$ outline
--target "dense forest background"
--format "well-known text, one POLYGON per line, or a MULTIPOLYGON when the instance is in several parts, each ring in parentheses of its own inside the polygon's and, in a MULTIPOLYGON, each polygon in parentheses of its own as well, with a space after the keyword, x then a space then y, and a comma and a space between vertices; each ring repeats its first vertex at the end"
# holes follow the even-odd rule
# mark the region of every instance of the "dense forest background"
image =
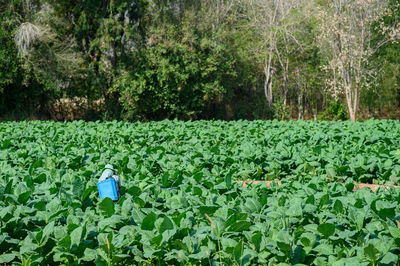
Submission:
POLYGON ((108 120, 113 119, 135 120, 186 119, 336 119, 400 118, 400 32, 398 26, 400 0, 157 0, 0 0, 0 119, 108 120))

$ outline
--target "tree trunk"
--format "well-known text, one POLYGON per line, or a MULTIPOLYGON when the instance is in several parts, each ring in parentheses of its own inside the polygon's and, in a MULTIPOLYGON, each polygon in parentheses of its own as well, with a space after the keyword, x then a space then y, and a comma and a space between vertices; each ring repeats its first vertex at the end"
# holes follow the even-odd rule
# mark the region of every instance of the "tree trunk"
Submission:
POLYGON ((302 120, 303 118, 303 92, 301 89, 300 92, 298 95, 298 120, 302 120))
POLYGON ((266 63, 264 69, 265 75, 264 90, 266 99, 269 106, 273 105, 272 104, 273 97, 272 96, 272 68, 271 70, 272 57, 273 56, 269 55, 268 60, 268 62, 266 58, 266 63))
POLYGON ((272 90, 272 75, 271 75, 268 85, 268 91, 269 97, 268 102, 270 107, 272 104, 273 99, 272 90))
MULTIPOLYGON (((281 119, 284 120, 287 111, 288 99, 288 79, 286 73, 287 73, 285 69, 284 78, 283 76, 284 81, 283 92, 284 101, 283 102, 283 110, 281 119)), ((291 114, 288 116, 291 117, 291 114)))
POLYGON ((348 88, 345 88, 346 94, 346 100, 348 108, 349 115, 351 120, 354 122, 356 122, 356 118, 358 95, 357 90, 353 91, 352 90, 350 87, 346 87, 348 88))
POLYGON ((353 110, 351 113, 350 111, 350 119, 354 122, 356 122, 356 114, 353 110))
POLYGON ((286 111, 287 107, 287 101, 286 92, 284 95, 284 99, 283 103, 282 110, 281 120, 284 120, 285 118, 286 111))

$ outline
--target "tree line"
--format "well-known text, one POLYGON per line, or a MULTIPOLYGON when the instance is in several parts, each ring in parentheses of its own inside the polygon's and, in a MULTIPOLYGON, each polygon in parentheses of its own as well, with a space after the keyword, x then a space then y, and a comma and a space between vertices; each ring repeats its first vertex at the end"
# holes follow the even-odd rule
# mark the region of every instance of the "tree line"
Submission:
POLYGON ((56 112, 78 112, 78 118, 89 119, 157 120, 166 118, 191 119, 337 119, 400 118, 400 33, 399 26, 400 0, 152 0, 0 0, 0 119, 50 118, 69 119, 66 115, 57 116, 56 112))

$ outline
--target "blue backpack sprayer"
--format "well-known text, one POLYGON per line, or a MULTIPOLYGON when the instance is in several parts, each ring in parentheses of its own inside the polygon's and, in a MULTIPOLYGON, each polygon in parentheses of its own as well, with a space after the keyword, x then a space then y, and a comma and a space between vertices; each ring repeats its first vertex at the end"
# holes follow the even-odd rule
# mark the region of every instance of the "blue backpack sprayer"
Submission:
POLYGON ((100 198, 104 198, 108 197, 112 199, 113 201, 117 201, 119 199, 120 195, 120 180, 117 174, 112 165, 108 164, 107 164, 97 184, 98 189, 100 198))

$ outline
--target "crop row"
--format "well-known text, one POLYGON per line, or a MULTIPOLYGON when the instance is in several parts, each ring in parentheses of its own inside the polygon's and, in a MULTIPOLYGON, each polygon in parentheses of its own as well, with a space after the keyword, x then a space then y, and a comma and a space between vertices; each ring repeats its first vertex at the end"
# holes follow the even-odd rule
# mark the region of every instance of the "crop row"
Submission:
POLYGON ((280 262, 293 264, 340 265, 347 263, 358 265, 395 264, 398 260, 400 241, 399 217, 400 213, 400 189, 382 190, 375 193, 365 189, 352 192, 352 184, 343 185, 335 184, 329 186, 318 177, 306 182, 285 182, 280 186, 269 189, 262 186, 245 188, 228 178, 222 179, 207 178, 199 171, 190 179, 180 179, 178 175, 156 179, 144 177, 126 181, 122 199, 115 203, 107 198, 101 201, 97 197, 95 181, 80 182, 79 177, 72 183, 55 181, 39 183, 33 178, 32 185, 10 181, 0 195, 0 262, 21 261, 30 261, 32 265, 61 263, 72 264, 95 262, 99 264, 153 264, 159 262, 171 264, 230 264, 245 265, 251 263, 267 263, 274 265, 280 262))
POLYGON ((41 167, 50 172, 62 169, 66 171, 89 171, 91 176, 102 164, 109 162, 113 164, 124 174, 128 174, 139 169, 144 174, 157 176, 172 169, 191 172, 201 168, 211 175, 221 175, 231 171, 234 178, 243 179, 274 180, 287 177, 293 179, 311 175, 324 177, 332 180, 343 181, 350 177, 359 183, 400 184, 400 122, 388 120, 370 120, 363 123, 339 122, 321 122, 301 121, 297 122, 257 121, 252 122, 246 121, 229 122, 217 121, 201 121, 191 122, 169 121, 146 123, 124 123, 120 122, 98 123, 75 122, 71 123, 36 122, 4 123, 0 124, 0 158, 2 162, 2 171, 21 172, 25 171, 30 167, 41 167))

